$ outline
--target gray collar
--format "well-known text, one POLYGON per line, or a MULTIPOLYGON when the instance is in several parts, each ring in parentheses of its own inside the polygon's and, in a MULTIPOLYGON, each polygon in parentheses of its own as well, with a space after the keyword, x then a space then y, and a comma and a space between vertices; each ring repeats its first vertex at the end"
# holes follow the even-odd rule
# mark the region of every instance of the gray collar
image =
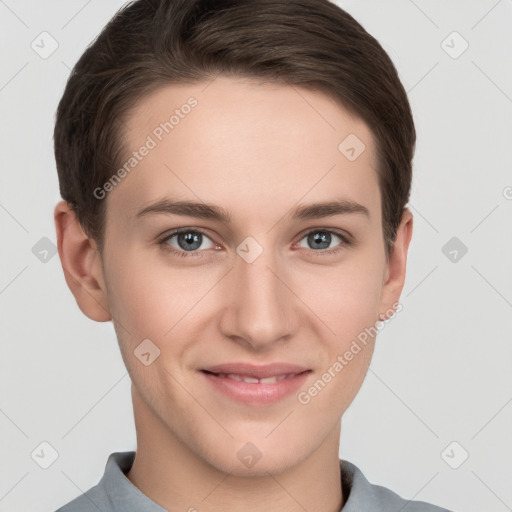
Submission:
MULTIPOLYGON (((98 484, 76 500, 77 508, 70 508, 68 511, 83 510, 77 506, 95 504, 101 511, 124 512, 168 512, 141 492, 126 476, 133 463, 135 456, 134 451, 112 453, 108 459, 104 475, 98 484)), ((450 512, 424 502, 405 500, 387 488, 370 483, 355 465, 345 460, 340 460, 341 481, 345 502, 342 512, 397 512, 407 506, 407 510, 418 512, 450 512)), ((62 512, 67 512, 67 508, 63 507, 62 512)))

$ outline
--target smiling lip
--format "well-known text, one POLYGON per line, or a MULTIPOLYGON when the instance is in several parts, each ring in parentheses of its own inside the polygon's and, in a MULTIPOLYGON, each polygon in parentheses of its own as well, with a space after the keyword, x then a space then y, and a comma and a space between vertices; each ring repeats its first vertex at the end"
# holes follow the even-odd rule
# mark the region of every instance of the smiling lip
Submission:
POLYGON ((227 363, 204 368, 201 370, 219 374, 234 374, 257 378, 261 379, 261 378, 305 372, 309 368, 287 363, 275 363, 259 366, 246 363, 227 363))
POLYGON ((245 363, 229 363, 201 369, 200 372, 214 388, 236 401, 249 405, 267 405, 277 402, 295 391, 302 385, 311 372, 309 368, 285 363, 277 363, 261 366, 256 366, 245 363), (265 379, 262 383, 261 379, 265 379))

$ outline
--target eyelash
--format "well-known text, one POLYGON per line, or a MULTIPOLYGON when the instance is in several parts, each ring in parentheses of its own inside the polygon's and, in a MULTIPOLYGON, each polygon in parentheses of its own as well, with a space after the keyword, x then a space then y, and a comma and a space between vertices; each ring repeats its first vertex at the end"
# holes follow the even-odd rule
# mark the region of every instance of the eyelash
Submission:
MULTIPOLYGON (((179 257, 203 257, 206 250, 197 250, 191 251, 177 250, 168 244, 167 242, 180 233, 198 233, 210 238, 204 231, 198 228, 179 228, 166 235, 165 237, 158 242, 162 249, 167 252, 179 257)), ((336 254, 348 246, 352 245, 352 241, 345 235, 337 231, 325 228, 316 228, 305 233, 299 240, 299 242, 312 233, 329 233, 338 236, 342 241, 339 245, 331 249, 316 250, 310 249, 316 255, 322 256, 336 254)))

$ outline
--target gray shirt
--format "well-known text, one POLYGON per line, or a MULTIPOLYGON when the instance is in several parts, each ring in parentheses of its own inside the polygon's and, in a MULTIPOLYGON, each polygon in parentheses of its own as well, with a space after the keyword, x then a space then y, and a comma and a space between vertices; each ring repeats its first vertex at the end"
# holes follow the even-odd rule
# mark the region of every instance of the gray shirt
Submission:
MULTIPOLYGON (((56 512, 167 512, 163 508, 144 495, 125 475, 132 466, 135 456, 135 451, 112 453, 108 459, 105 472, 98 484, 63 507, 59 508, 56 512)), ((387 488, 370 483, 355 465, 345 460, 340 460, 341 482, 345 503, 342 508, 342 512, 398 512, 402 510, 409 512, 450 512, 445 509, 420 501, 413 501, 405 500, 387 488)))

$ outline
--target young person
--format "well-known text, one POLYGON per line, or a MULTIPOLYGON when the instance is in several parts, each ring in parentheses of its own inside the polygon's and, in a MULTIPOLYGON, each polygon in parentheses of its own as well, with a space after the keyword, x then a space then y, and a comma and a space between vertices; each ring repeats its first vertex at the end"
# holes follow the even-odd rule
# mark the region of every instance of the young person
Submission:
POLYGON ((360 388, 371 360, 379 322, 389 321, 400 306, 413 219, 407 208, 416 132, 406 94, 391 60, 376 40, 342 9, 326 0, 138 0, 121 9, 77 62, 59 104, 55 129, 55 152, 62 199, 55 209, 58 249, 67 283, 83 313, 95 321, 113 322, 124 363, 130 373, 138 451, 112 453, 100 483, 59 510, 63 512, 102 511, 286 511, 335 512, 411 510, 429 512, 445 510, 423 502, 405 500, 387 488, 370 483, 356 466, 338 457, 342 417, 360 388))

